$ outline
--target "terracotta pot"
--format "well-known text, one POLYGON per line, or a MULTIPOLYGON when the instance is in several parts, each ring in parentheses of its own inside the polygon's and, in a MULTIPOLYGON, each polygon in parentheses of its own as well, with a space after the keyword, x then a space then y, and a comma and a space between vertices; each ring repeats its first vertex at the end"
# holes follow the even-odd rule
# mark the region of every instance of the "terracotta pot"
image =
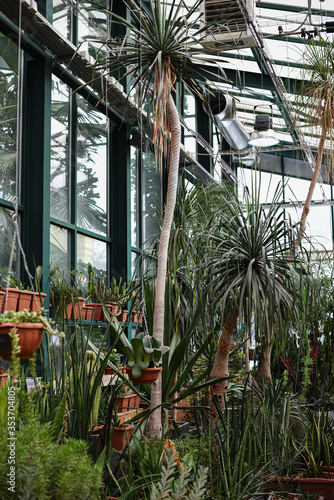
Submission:
POLYGON ((6 311, 10 310, 15 311, 17 311, 19 292, 19 290, 15 288, 3 288, 4 293, 5 291, 5 296, 3 300, 4 302, 3 310, 6 311))
POLYGON ((300 488, 303 494, 314 495, 316 494, 323 497, 323 500, 333 500, 334 496, 334 480, 321 478, 288 478, 284 477, 276 478, 267 478, 265 485, 264 484, 266 493, 285 491, 294 492, 300 488))
POLYGON ((332 466, 329 467, 329 471, 327 466, 322 466, 320 467, 324 474, 326 478, 334 480, 334 467, 332 466))
MULTIPOLYGON (((126 446, 127 442, 126 434, 129 440, 135 427, 134 425, 130 425, 124 424, 124 427, 114 427, 113 432, 111 429, 112 434, 110 444, 111 448, 113 448, 118 451, 122 452, 126 446)), ((91 434, 94 435, 100 435, 100 438, 105 442, 105 446, 107 445, 106 440, 108 435, 104 436, 102 433, 103 426, 102 425, 94 427, 91 434)))
POLYGON ((83 309, 85 310, 84 313, 85 319, 91 321, 93 319, 94 307, 94 306, 86 304, 83 309))
MULTIPOLYGON (((119 311, 119 307, 118 303, 114 302, 109 302, 105 303, 105 306, 108 311, 112 321, 114 320, 114 317, 117 317, 119 311)), ((102 308, 101 316, 101 320, 106 322, 106 318, 102 308)))
POLYGON ((30 310, 32 298, 33 296, 33 292, 28 290, 19 290, 18 302, 17 307, 17 311, 21 311, 24 309, 30 310))
MULTIPOLYGON (((110 375, 116 375, 115 369, 114 371, 111 367, 107 366, 106 367, 104 371, 105 374, 110 375)), ((125 374, 126 372, 126 371, 125 367, 119 367, 118 369, 120 372, 125 374)))
POLYGON ((30 310, 34 312, 39 310, 43 307, 45 298, 46 297, 46 293, 40 292, 32 292, 30 310))
POLYGON ((117 320, 121 323, 123 322, 123 323, 127 321, 128 314, 128 310, 124 310, 117 316, 117 320))
MULTIPOLYGON (((20 338, 19 343, 21 350, 19 356, 21 360, 30 358, 32 354, 36 352, 41 344, 43 337, 43 323, 18 323, 17 328, 17 332, 20 338)), ((14 328, 14 323, 2 323, 0 326, 0 356, 6 360, 10 360, 12 339, 9 335, 9 332, 14 328)))
POLYGON ((151 384, 157 379, 159 375, 162 370, 162 367, 154 368, 148 368, 144 370, 142 370, 142 375, 138 378, 134 378, 132 375, 132 367, 126 367, 126 372, 128 376, 131 381, 137 384, 151 384))
POLYGON ((116 450, 122 452, 126 446, 127 444, 127 436, 129 440, 130 439, 132 433, 136 426, 132 425, 128 425, 124 424, 126 425, 122 427, 114 427, 113 432, 111 439, 110 446, 116 450))
POLYGON ((2 310, 5 296, 5 292, 1 291, 0 292, 0 313, 2 313, 2 310))
POLYGON ((81 315, 82 310, 85 302, 85 298, 83 297, 79 297, 78 300, 78 302, 74 303, 74 308, 72 303, 72 307, 71 314, 71 318, 74 319, 78 320, 81 315))
POLYGON ((116 315, 118 314, 119 310, 119 304, 116 302, 109 302, 105 304, 108 310, 110 310, 111 314, 116 315))
POLYGON ((5 385, 7 384, 8 376, 9 375, 8 371, 4 372, 3 373, 3 369, 1 366, 0 371, 0 389, 3 383, 5 385))
POLYGON ((138 395, 134 394, 129 394, 129 395, 117 397, 115 401, 115 405, 118 406, 118 413, 123 413, 131 409, 136 409, 140 407, 140 398, 138 395))
POLYGON ((102 313, 104 318, 104 316, 102 306, 102 304, 100 303, 90 303, 85 305, 93 308, 93 320, 96 321, 101 321, 102 313))

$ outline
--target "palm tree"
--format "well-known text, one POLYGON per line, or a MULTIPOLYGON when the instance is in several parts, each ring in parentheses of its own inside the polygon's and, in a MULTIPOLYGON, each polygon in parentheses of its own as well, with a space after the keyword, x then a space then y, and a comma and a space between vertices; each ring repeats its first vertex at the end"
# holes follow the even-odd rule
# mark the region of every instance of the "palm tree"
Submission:
MULTIPOLYGON (((294 249, 298 240, 298 229, 285 220, 280 200, 280 192, 278 188, 268 209, 259 204, 256 197, 247 201, 245 205, 236 198, 227 197, 221 210, 222 214, 220 222, 207 236, 207 255, 205 264, 208 274, 207 288, 211 289, 222 319, 223 327, 219 340, 214 364, 209 379, 215 379, 218 375, 228 377, 228 360, 233 334, 239 318, 241 317, 249 333, 254 322, 257 340, 263 345, 262 362, 259 375, 264 378, 271 379, 270 356, 272 345, 273 324, 280 324, 288 313, 296 317, 298 313, 296 298, 299 293, 303 270, 297 261, 288 260, 290 249, 294 249)), ((213 393, 224 407, 227 388, 227 380, 213 385, 213 393)))
MULTIPOLYGON (((203 73, 195 63, 193 50, 197 51, 206 35, 207 29, 218 23, 218 19, 199 26, 201 14, 199 8, 202 0, 196 0, 190 9, 184 0, 174 0, 168 5, 160 0, 149 0, 148 10, 141 8, 135 0, 122 0, 131 15, 130 21, 107 10, 112 22, 120 24, 128 30, 123 40, 115 39, 111 40, 104 58, 97 67, 100 69, 111 68, 113 72, 126 69, 126 76, 131 75, 133 87, 137 92, 138 106, 148 105, 147 116, 153 115, 153 138, 157 166, 161 169, 165 161, 168 165, 167 194, 162 228, 159 242, 154 313, 153 336, 163 343, 164 315, 165 310, 164 302, 169 240, 176 200, 178 180, 181 134, 179 115, 172 94, 175 90, 174 85, 177 80, 184 83, 196 95, 203 97, 202 87, 198 82, 199 78, 203 80, 203 73)), ((151 408, 157 408, 152 414, 150 421, 150 432, 152 436, 161 434, 161 376, 152 387, 151 408)), ((96 8, 100 6, 91 2, 96 8)))
POLYGON ((328 140, 327 154, 330 170, 333 166, 334 162, 333 134, 334 122, 334 76, 333 72, 334 62, 334 58, 333 43, 330 42, 320 37, 318 42, 311 40, 304 53, 303 58, 305 75, 303 75, 301 87, 297 99, 297 109, 299 116, 306 116, 310 126, 320 129, 320 138, 317 150, 317 156, 316 163, 311 182, 301 217, 300 224, 300 232, 302 236, 305 231, 307 215, 308 215, 313 194, 320 170, 324 155, 325 144, 328 140))

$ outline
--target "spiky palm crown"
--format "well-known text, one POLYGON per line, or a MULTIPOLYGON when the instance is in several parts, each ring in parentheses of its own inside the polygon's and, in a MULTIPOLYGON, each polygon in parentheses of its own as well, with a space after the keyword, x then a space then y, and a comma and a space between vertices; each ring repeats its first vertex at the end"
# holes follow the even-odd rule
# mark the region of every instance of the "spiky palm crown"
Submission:
POLYGON ((208 272, 208 288, 213 290, 215 298, 221 309, 223 315, 234 309, 238 314, 243 315, 245 321, 249 326, 254 317, 257 325, 261 325, 263 320, 268 327, 272 323, 274 317, 281 322, 288 312, 295 316, 298 312, 296 306, 300 291, 303 269, 297 256, 293 262, 288 256, 299 240, 297 227, 284 219, 284 214, 280 201, 280 188, 278 188, 273 198, 271 205, 267 208, 259 204, 257 200, 252 200, 244 206, 236 199, 226 199, 222 208, 223 215, 220 222, 207 238, 208 246, 207 260, 206 264, 208 272))
POLYGON ((162 0, 149 0, 149 13, 138 5, 135 0, 122 0, 132 16, 130 21, 110 11, 109 14, 112 21, 125 27, 127 32, 123 39, 111 39, 107 49, 97 68, 103 69, 107 66, 114 71, 122 69, 126 70, 125 76, 132 75, 132 87, 136 88, 138 104, 149 103, 148 116, 152 110, 154 116, 153 139, 160 152, 166 151, 168 135, 167 111, 168 103, 176 79, 182 82, 194 93, 203 98, 203 82, 209 79, 210 72, 202 69, 195 62, 193 50, 202 48, 202 43, 208 28, 212 28, 220 23, 218 18, 206 24, 200 23, 202 14, 198 9, 203 0, 197 0, 191 8, 187 7, 185 0, 173 0, 170 6, 166 6, 162 0))
POLYGON ((320 37, 318 41, 311 40, 305 48, 303 55, 303 62, 304 66, 303 71, 301 88, 297 97, 297 110, 300 115, 304 115, 309 123, 313 127, 321 127, 321 132, 329 143, 326 149, 326 153, 331 169, 334 164, 334 140, 333 136, 334 122, 334 50, 333 43, 320 37))

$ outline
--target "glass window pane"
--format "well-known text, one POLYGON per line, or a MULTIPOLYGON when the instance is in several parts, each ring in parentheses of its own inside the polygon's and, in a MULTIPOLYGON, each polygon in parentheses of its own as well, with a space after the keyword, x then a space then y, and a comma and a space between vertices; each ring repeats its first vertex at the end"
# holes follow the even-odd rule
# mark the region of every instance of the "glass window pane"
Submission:
MULTIPOLYGON (((304 246, 307 248, 322 250, 326 249, 331 250, 333 249, 332 237, 331 206, 311 206, 306 222, 306 234, 311 240, 311 244, 304 240, 304 246)), ((286 212, 290 214, 293 222, 299 222, 303 209, 302 205, 297 207, 287 208, 286 212)))
POLYGON ((154 154, 150 152, 143 154, 142 177, 143 175, 142 190, 143 222, 143 243, 145 247, 150 246, 153 237, 160 233, 159 224, 157 218, 160 211, 161 214, 161 179, 160 174, 156 171, 154 154))
POLYGON ((56 30, 62 34, 66 38, 70 39, 70 18, 69 14, 70 12, 69 7, 61 0, 53 0, 53 24, 56 30))
MULTIPOLYGON (((14 226, 12 220, 12 216, 13 212, 4 208, 0 208, 0 286, 6 286, 6 279, 8 272, 8 267, 10 263, 10 255, 12 246, 14 231, 14 226)), ((16 273, 16 252, 14 252, 13 261, 11 268, 12 274, 15 275, 16 273)))
MULTIPOLYGON (((259 197, 259 203, 272 203, 274 194, 280 182, 282 187, 282 179, 281 175, 273 174, 266 172, 261 172, 250 169, 239 167, 238 170, 239 195, 239 199, 243 201, 244 193, 244 188, 247 187, 248 193, 252 194, 253 192, 256 193, 260 190, 259 197)), ((282 201, 282 192, 280 197, 279 195, 278 201, 282 201)))
POLYGON ((131 186, 131 244, 134 248, 139 246, 138 235, 138 225, 137 202, 138 191, 137 164, 137 149, 131 146, 130 150, 131 186))
MULTIPOLYGON (((294 178, 290 177, 288 181, 285 191, 286 195, 285 196, 286 201, 292 200, 292 202, 301 201, 305 201, 307 196, 311 181, 302 179, 294 178)), ((315 187, 313 195, 311 200, 323 200, 321 186, 318 182, 315 187)), ((323 188, 325 192, 327 199, 330 199, 330 189, 329 185, 323 184, 323 188)))
POLYGON ((86 279, 88 278, 87 265, 91 264, 94 269, 96 279, 100 276, 102 276, 103 272, 106 272, 107 266, 107 245, 106 243, 84 235, 78 234, 77 241, 77 269, 83 272, 86 279))
POLYGON ((51 178, 50 183, 51 211, 51 216, 63 221, 69 221, 69 162, 68 158, 69 154, 68 138, 69 112, 69 87, 59 80, 59 79, 53 75, 52 84, 51 121, 51 178))
POLYGON ((107 231, 107 142, 106 117, 96 110, 97 109, 79 96, 78 101, 77 142, 77 225, 82 228, 106 235, 107 231))
POLYGON ((18 88, 18 78, 17 74, 18 62, 18 47, 0 32, 0 131, 0 197, 6 200, 13 201, 16 194, 16 156, 17 134, 17 110, 18 88))
POLYGON ((55 225, 50 225, 50 262, 52 262, 59 266, 60 269, 64 271, 65 275, 68 275, 70 266, 69 265, 69 254, 68 231, 55 225))

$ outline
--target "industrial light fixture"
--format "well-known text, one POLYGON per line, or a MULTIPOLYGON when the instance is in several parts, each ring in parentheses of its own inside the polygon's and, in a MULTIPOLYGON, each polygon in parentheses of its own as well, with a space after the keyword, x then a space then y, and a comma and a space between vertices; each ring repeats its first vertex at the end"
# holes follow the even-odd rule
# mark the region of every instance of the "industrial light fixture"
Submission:
POLYGON ((254 130, 251 134, 248 144, 251 146, 260 147, 271 147, 279 144, 279 140, 272 129, 272 117, 266 113, 261 115, 255 115, 255 121, 254 130))

